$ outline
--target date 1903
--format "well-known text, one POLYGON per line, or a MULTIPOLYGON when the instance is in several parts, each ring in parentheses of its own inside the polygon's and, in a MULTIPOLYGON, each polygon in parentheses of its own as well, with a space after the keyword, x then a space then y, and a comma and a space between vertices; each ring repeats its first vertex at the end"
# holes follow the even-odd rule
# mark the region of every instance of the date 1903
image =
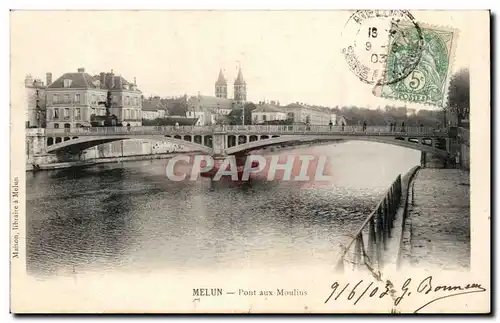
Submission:
POLYGON ((454 285, 437 285, 433 284, 433 277, 429 276, 421 281, 413 284, 411 278, 406 279, 400 288, 396 289, 391 282, 387 280, 384 287, 380 288, 372 282, 368 284, 361 280, 354 284, 349 283, 345 284, 334 282, 331 286, 331 293, 325 301, 325 304, 332 300, 338 300, 341 296, 350 301, 355 305, 364 298, 376 298, 381 299, 388 296, 392 298, 394 306, 398 306, 402 300, 410 296, 413 292, 428 295, 432 298, 414 312, 417 312, 430 304, 442 299, 467 294, 484 292, 487 290, 478 283, 461 283, 454 285))
MULTIPOLYGON (((387 296, 391 297, 391 295, 395 293, 392 282, 387 281, 384 288, 379 288, 378 286, 374 286, 374 282, 371 282, 367 285, 363 284, 364 280, 361 280, 355 284, 348 283, 342 286, 337 282, 333 283, 331 286, 332 291, 325 301, 327 304, 334 296, 334 300, 338 300, 343 294, 348 300, 352 300, 355 306, 364 297, 381 299, 387 296)), ((397 306, 406 295, 412 292, 408 292, 408 286, 412 279, 407 279, 402 287, 402 294, 394 300, 394 305, 397 306)))

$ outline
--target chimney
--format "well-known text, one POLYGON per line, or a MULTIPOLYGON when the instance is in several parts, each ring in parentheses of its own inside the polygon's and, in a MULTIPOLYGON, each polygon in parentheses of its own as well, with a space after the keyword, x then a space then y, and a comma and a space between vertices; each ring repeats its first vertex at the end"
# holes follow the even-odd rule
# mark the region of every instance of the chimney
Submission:
POLYGON ((118 76, 118 82, 117 86, 120 90, 121 89, 123 88, 122 77, 120 76, 118 76))
POLYGON ((25 86, 32 86, 33 84, 33 79, 31 75, 32 74, 27 74, 25 78, 25 86))
POLYGON ((115 87, 115 76, 113 72, 113 69, 111 69, 110 78, 110 87, 111 89, 115 87))
POLYGON ((114 74, 112 73, 108 73, 106 74, 106 78, 107 84, 105 85, 109 88, 107 89, 113 89, 115 84, 114 74))
POLYGON ((47 72, 46 75, 46 85, 49 86, 52 82, 52 74, 51 72, 47 72))
POLYGON ((107 84, 106 83, 106 74, 105 72, 101 72, 100 75, 100 82, 101 88, 105 88, 107 84))
POLYGON ((78 73, 85 73, 85 68, 81 67, 83 68, 78 68, 78 71, 77 69, 78 73))

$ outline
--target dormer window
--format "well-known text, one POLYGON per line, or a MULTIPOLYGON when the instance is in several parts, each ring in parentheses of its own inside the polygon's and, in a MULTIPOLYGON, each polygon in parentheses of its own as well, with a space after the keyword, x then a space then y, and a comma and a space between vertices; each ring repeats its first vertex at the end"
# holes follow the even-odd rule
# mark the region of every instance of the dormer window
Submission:
POLYGON ((72 80, 70 79, 64 79, 63 84, 64 88, 69 88, 71 86, 72 80))

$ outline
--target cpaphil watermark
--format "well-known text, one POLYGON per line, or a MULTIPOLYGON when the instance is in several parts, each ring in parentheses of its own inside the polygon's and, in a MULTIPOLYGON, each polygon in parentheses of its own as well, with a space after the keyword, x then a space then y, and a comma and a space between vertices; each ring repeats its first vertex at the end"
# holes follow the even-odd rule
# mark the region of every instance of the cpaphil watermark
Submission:
POLYGON ((230 156, 222 158, 214 158, 209 155, 179 155, 169 160, 167 164, 166 171, 167 178, 173 181, 181 181, 188 180, 195 181, 200 177, 208 177, 215 181, 228 178, 233 181, 247 181, 251 179, 261 179, 269 181, 273 181, 277 180, 284 181, 313 182, 332 182, 332 177, 329 173, 330 169, 329 156, 324 156, 302 155, 250 155, 242 157, 230 156))

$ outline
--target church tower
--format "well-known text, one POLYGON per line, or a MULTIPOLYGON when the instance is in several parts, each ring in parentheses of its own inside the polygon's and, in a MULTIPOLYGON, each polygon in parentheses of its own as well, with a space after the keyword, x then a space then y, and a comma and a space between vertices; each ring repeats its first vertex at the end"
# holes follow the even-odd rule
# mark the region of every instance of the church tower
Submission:
POLYGON ((217 80, 215 84, 215 93, 216 97, 221 98, 227 98, 227 82, 223 74, 222 69, 221 69, 217 80))
POLYGON ((241 68, 239 68, 238 74, 236 79, 234 83, 234 100, 239 103, 243 103, 246 102, 247 93, 246 84, 243 77, 241 68))

